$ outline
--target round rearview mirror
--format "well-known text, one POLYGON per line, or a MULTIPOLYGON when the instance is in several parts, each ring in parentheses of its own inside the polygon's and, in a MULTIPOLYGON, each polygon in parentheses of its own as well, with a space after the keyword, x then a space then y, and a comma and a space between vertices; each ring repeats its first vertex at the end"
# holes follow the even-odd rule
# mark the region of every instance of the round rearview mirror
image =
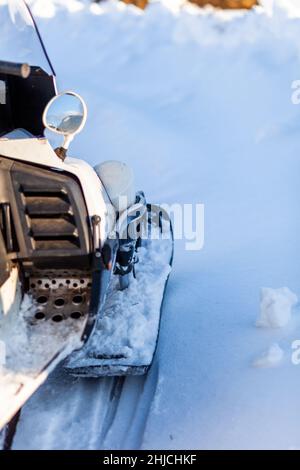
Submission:
POLYGON ((64 136, 64 141, 62 147, 56 150, 56 152, 61 158, 66 156, 66 151, 74 137, 78 133, 82 130, 85 124, 87 116, 87 108, 85 102, 78 94, 68 91, 57 95, 50 100, 45 109, 43 115, 43 124, 48 129, 64 136), (62 152, 64 155, 58 154, 62 152))

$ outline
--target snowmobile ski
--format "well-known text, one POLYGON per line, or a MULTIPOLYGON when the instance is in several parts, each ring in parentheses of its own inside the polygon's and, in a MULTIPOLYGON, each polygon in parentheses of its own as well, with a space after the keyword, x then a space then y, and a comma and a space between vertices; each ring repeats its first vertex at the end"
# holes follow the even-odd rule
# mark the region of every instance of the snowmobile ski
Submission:
POLYGON ((172 226, 168 215, 158 206, 148 206, 149 212, 148 222, 149 238, 143 240, 138 252, 139 261, 136 265, 135 276, 126 290, 120 290, 116 279, 113 279, 108 291, 102 314, 98 316, 93 334, 81 350, 75 351, 66 361, 65 368, 75 376, 92 377, 123 375, 141 375, 147 372, 152 363, 157 343, 161 317, 162 306, 167 283, 171 269, 173 256, 173 241, 172 226))

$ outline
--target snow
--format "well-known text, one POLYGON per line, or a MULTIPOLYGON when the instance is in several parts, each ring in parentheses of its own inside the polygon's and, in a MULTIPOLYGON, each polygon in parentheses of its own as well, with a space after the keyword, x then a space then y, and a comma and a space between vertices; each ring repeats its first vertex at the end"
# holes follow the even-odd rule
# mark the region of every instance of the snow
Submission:
POLYGON ((277 289, 267 288, 261 288, 260 315, 256 324, 260 327, 280 328, 286 326, 290 321, 292 314, 292 308, 298 303, 298 297, 287 287, 277 289))
POLYGON ((260 357, 254 361, 253 366, 256 367, 260 368, 277 367, 282 361, 284 356, 284 352, 277 343, 273 343, 275 344, 271 345, 267 352, 265 353, 260 357))
POLYGON ((300 320, 298 307, 284 328, 256 328, 260 290, 263 285, 275 289, 286 286, 299 297, 300 264, 298 260, 300 248, 299 192, 300 108, 291 103, 292 83, 300 74, 300 23, 298 1, 264 1, 265 6, 249 12, 215 13, 211 9, 199 10, 195 6, 171 7, 171 2, 154 2, 145 12, 111 1, 91 6, 86 2, 32 0, 32 6, 57 73, 59 89, 73 89, 83 95, 89 107, 89 116, 85 130, 73 142, 70 151, 92 163, 118 158, 133 166, 139 186, 153 202, 205 204, 205 244, 201 251, 185 251, 185 240, 176 240, 174 265, 165 301, 160 338, 154 364, 148 376, 124 379, 76 380, 58 369, 23 409, 13 448, 53 449, 88 448, 243 449, 284 449, 300 447, 299 370, 291 361, 293 342, 300 337, 300 320), (279 367, 252 367, 254 359, 276 342, 285 354, 279 367))

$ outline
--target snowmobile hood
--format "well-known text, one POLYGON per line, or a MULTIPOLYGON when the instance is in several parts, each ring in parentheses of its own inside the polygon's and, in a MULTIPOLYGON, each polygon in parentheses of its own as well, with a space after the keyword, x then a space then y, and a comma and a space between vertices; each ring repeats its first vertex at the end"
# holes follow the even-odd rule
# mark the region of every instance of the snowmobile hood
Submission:
POLYGON ((0 47, 0 60, 15 63, 27 63, 32 67, 33 73, 38 72, 43 72, 51 76, 55 75, 53 68, 51 64, 38 30, 29 8, 23 0, 0 0, 0 30, 1 34, 0 47))

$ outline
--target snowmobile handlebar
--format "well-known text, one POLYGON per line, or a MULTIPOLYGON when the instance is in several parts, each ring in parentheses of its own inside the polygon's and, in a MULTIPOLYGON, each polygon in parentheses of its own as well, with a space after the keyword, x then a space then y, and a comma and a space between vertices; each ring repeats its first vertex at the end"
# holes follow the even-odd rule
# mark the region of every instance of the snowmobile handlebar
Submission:
POLYGON ((26 63, 16 63, 4 61, 0 61, 0 74, 11 75, 23 78, 25 79, 29 77, 31 70, 30 66, 26 63))

